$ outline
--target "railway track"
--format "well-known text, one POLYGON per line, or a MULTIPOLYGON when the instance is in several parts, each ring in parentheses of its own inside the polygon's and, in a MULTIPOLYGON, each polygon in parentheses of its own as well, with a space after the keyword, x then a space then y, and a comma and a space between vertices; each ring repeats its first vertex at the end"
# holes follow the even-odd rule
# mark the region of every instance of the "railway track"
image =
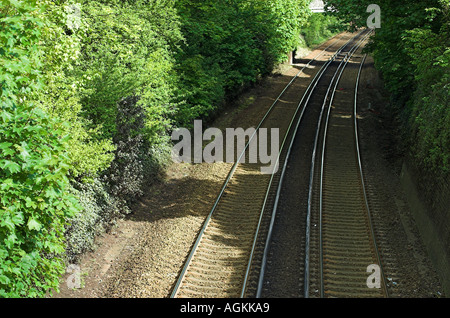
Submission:
MULTIPOLYGON (((282 169, 273 175, 260 174, 261 163, 253 164, 240 163, 242 156, 247 156, 248 142, 246 148, 233 166, 194 244, 170 296, 191 298, 243 297, 256 295, 261 271, 264 272, 264 260, 267 253, 266 244, 270 242, 270 229, 274 219, 273 207, 277 200, 277 192, 283 176, 282 169)), ((348 56, 349 48, 367 37, 367 31, 363 31, 350 35, 346 34, 332 43, 300 70, 275 101, 256 128, 278 128, 283 142, 279 156, 279 165, 284 166, 289 153, 287 146, 298 132, 299 125, 315 94, 319 95, 322 88, 318 83, 322 80, 330 80, 330 74, 336 73, 339 68, 338 60, 343 60, 348 56), (315 73, 313 78, 310 82, 298 80, 303 71, 315 64, 321 66, 315 73), (317 59, 320 56, 326 56, 328 50, 336 52, 321 64, 317 59)))
POLYGON ((328 107, 322 143, 320 171, 319 243, 320 247, 319 269, 320 273, 320 297, 387 297, 388 293, 374 232, 369 205, 367 199, 359 149, 357 118, 357 97, 360 74, 365 60, 365 55, 361 60, 356 79, 353 104, 348 102, 351 98, 351 92, 337 91, 339 80, 336 82, 334 92, 328 107), (370 288, 367 283, 368 271, 373 266, 379 269, 379 288, 370 288))
POLYGON ((289 213, 280 219, 295 223, 296 227, 283 221, 279 221, 275 240, 267 243, 266 254, 272 264, 267 271, 262 271, 257 295, 265 297, 387 297, 388 293, 372 225, 370 211, 366 196, 359 149, 356 114, 358 84, 365 58, 360 54, 355 55, 364 46, 362 41, 350 50, 346 57, 340 61, 332 79, 323 84, 322 93, 313 103, 323 104, 314 108, 322 111, 312 113, 304 120, 317 123, 316 128, 309 128, 305 125, 296 138, 291 161, 291 167, 287 173, 285 185, 279 184, 279 199, 274 206, 274 213, 289 213), (380 288, 369 288, 367 282, 369 268, 379 269, 380 288), (344 72, 354 73, 358 64, 359 70, 343 85, 339 85, 344 72), (304 237, 307 239, 294 242, 286 237, 304 237), (292 185, 296 185, 297 189, 293 189, 292 185), (315 137, 311 136, 314 131, 315 137))

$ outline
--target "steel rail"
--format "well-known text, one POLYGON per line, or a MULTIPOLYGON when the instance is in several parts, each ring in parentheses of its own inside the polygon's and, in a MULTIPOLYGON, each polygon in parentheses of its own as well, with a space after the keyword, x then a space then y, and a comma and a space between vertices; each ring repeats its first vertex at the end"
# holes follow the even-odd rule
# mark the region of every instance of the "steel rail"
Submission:
POLYGON ((179 288, 187 269, 190 262, 193 256, 202 236, 205 231, 208 224, 221 198, 239 163, 242 157, 249 146, 257 131, 262 125, 273 109, 285 92, 298 77, 303 71, 306 68, 314 61, 319 57, 325 53, 327 49, 340 40, 337 39, 318 54, 298 72, 290 82, 286 86, 273 103, 263 117, 252 136, 250 138, 240 156, 231 169, 213 206, 208 216, 205 221, 203 226, 191 251, 179 276, 179 278, 175 286, 171 295, 171 298, 175 298, 179 288))
MULTIPOLYGON (((376 256, 381 272, 381 276, 383 280, 383 289, 385 297, 389 297, 389 293, 387 289, 387 286, 380 255, 376 240, 372 219, 365 186, 364 177, 361 160, 361 156, 359 144, 357 116, 357 102, 358 90, 361 74, 367 55, 364 55, 359 68, 355 88, 353 117, 354 119, 354 135, 359 174, 361 179, 362 192, 364 197, 364 201, 368 217, 370 232, 376 256)), ((326 122, 322 152, 320 191, 320 222, 319 220, 320 227, 319 231, 320 231, 319 237, 320 243, 320 284, 321 288, 320 295, 324 297, 323 261, 323 250, 322 227, 323 196, 323 185, 324 163, 328 122, 331 110, 331 105, 334 98, 334 93, 330 101, 326 122)), ((335 86, 335 92, 342 73, 341 74, 335 86)))
POLYGON ((227 186, 234 174, 245 153, 257 132, 265 121, 276 105, 285 92, 300 75, 303 71, 306 68, 319 57, 325 53, 327 49, 333 45, 341 39, 337 39, 318 54, 301 69, 286 86, 270 107, 263 117, 253 133, 239 157, 234 164, 231 169, 223 185, 209 214, 205 220, 203 225, 194 244, 176 283, 171 294, 171 298, 176 297, 177 293, 185 275, 187 270, 196 250, 213 214, 219 203, 227 186))
MULTIPOLYGON (((308 199, 307 224, 306 242, 305 271, 305 289, 304 294, 305 298, 309 298, 309 254, 310 232, 310 224, 312 209, 312 199, 314 179, 315 165, 317 149, 321 125, 319 125, 316 134, 314 145, 312 160, 312 164, 310 172, 310 183, 308 199)), ((326 98, 330 92, 333 83, 340 69, 339 80, 350 58, 367 38, 371 35, 372 31, 371 29, 367 35, 354 46, 351 51, 348 52, 342 61, 332 80, 328 89, 326 98)), ((327 100, 325 97, 322 109, 319 120, 319 124, 322 120, 323 114, 327 100)), ((330 106, 333 100, 335 90, 339 81, 336 81, 334 89, 333 96, 330 101, 330 106)))
MULTIPOLYGON (((332 103, 333 103, 336 90, 345 69, 348 63, 353 55, 361 45, 363 43, 361 42, 348 58, 345 63, 335 83, 332 95, 330 99, 328 109, 327 116, 325 122, 324 135, 323 140, 321 161, 320 184, 320 198, 319 231, 320 235, 319 236, 320 258, 319 264, 320 270, 320 282, 321 288, 320 293, 322 299, 324 295, 323 276, 323 253, 322 248, 323 244, 322 237, 322 227, 323 195, 323 175, 324 167, 325 151, 327 135, 329 119, 331 108, 332 103)), ((312 168, 312 170, 312 175, 314 172, 312 168)), ((311 184, 313 181, 311 178, 311 184)), ((369 35, 372 33, 370 31, 369 35)), ((312 183, 311 186, 312 189, 312 183)))
MULTIPOLYGON (((256 297, 260 299, 267 260, 268 250, 270 244, 275 217, 281 192, 281 187, 283 183, 286 170, 293 144, 301 121, 312 94, 321 78, 329 66, 349 43, 360 35, 364 31, 362 31, 348 41, 323 65, 310 84, 304 94, 302 99, 299 104, 296 112, 293 117, 280 149, 277 160, 277 166, 289 133, 298 111, 308 93, 308 98, 305 103, 299 118, 296 124, 290 143, 282 170, 274 205, 272 211, 272 215, 265 246, 257 290, 256 297)), ((272 175, 261 212, 260 218, 260 222, 258 226, 258 232, 262 219, 262 217, 268 197, 270 188, 273 182, 274 174, 272 175)), ((253 252, 256 245, 256 240, 257 232, 253 246, 253 252)), ((251 258, 246 273, 248 276, 249 267, 251 264, 251 258)), ((244 291, 245 285, 244 286, 242 295, 244 291)))
POLYGON ((353 113, 354 120, 355 138, 355 142, 357 153, 359 172, 361 179, 361 183, 363 191, 365 204, 367 210, 369 223, 371 231, 372 238, 376 253, 377 260, 380 268, 381 273, 380 273, 383 280, 383 287, 384 293, 387 299, 389 296, 389 292, 387 286, 386 278, 384 273, 380 254, 379 249, 376 242, 376 238, 372 221, 371 209, 370 208, 367 196, 362 165, 360 148, 359 143, 359 138, 357 118, 358 91, 360 79, 363 67, 368 54, 365 54, 361 63, 358 73, 357 80, 355 88, 354 107, 354 115, 353 113))

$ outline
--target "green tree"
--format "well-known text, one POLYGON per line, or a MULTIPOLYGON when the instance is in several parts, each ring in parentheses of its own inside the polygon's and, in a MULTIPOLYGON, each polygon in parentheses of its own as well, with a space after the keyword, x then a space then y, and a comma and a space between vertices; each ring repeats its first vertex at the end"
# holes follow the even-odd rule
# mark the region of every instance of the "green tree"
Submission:
POLYGON ((101 124, 93 126, 92 121, 82 116, 83 106, 80 100, 80 90, 86 80, 86 76, 79 76, 74 70, 79 66, 82 48, 82 41, 86 27, 85 21, 81 17, 81 8, 75 5, 74 1, 59 2, 46 0, 40 2, 45 8, 45 23, 42 29, 41 43, 42 65, 42 79, 45 88, 37 92, 35 100, 51 117, 58 118, 70 125, 60 127, 66 134, 70 134, 71 138, 68 142, 69 146, 69 157, 71 168, 70 173, 72 178, 83 180, 91 180, 108 168, 114 158, 115 147, 110 139, 101 138, 101 124), (75 13, 75 8, 80 11, 75 13))
MULTIPOLYGON (((423 0, 419 1, 407 0, 396 1, 382 0, 377 2, 381 9, 381 28, 377 29, 369 46, 375 60, 375 64, 382 74, 386 87, 391 93, 394 107, 392 111, 398 114, 405 135, 408 147, 422 168, 439 176, 445 178, 449 172, 450 142, 449 109, 449 78, 450 70, 449 55, 450 45, 449 0, 423 0)), ((370 15, 364 11, 371 2, 367 0, 354 1, 350 0, 326 0, 326 5, 337 9, 333 13, 345 21, 352 23, 353 27, 366 27, 366 18, 370 15)))
POLYGON ((308 15, 308 1, 302 0, 291 1, 283 0, 272 0, 268 1, 254 0, 231 0, 219 1, 177 0, 176 5, 182 22, 181 29, 185 40, 177 56, 177 68, 180 75, 180 92, 179 97, 181 102, 176 115, 176 121, 178 125, 189 126, 195 118, 210 119, 227 98, 233 97, 244 88, 271 72, 276 64, 287 59, 287 53, 295 48, 299 42, 300 29, 306 22, 308 15))
POLYGON ((52 118, 32 101, 37 91, 43 88, 41 53, 41 39, 46 22, 42 19, 44 7, 34 1, 2 1, 0 12, 0 75, 1 97, 0 132, 0 297, 40 297, 53 288, 58 289, 60 275, 64 270, 64 231, 68 219, 79 210, 75 198, 66 192, 69 182, 67 177, 70 166, 67 149, 69 136, 61 129, 65 124, 57 119, 52 118))

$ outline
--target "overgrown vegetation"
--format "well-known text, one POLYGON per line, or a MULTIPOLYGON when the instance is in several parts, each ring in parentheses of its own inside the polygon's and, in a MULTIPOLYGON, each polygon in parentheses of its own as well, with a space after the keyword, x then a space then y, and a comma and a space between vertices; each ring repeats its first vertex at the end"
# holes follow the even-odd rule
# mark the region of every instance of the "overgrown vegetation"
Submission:
MULTIPOLYGON (((407 0, 395 1, 381 0, 377 2, 381 9, 381 28, 377 29, 370 45, 370 49, 374 56, 377 69, 381 71, 386 87, 392 95, 392 111, 398 118, 402 126, 404 146, 414 157, 418 166, 423 170, 443 180, 448 180, 450 173, 450 94, 449 90, 450 80, 450 4, 449 0, 423 0, 419 1, 407 0)), ((371 1, 327 0, 327 6, 332 6, 337 9, 335 15, 347 22, 351 22, 355 26, 365 27, 367 17, 371 14, 365 12, 371 1)))
POLYGON ((326 40, 335 35, 345 30, 348 27, 334 16, 323 13, 317 13, 311 15, 308 20, 307 25, 302 29, 301 33, 303 36, 306 45, 311 48, 322 43, 326 40))
POLYGON ((224 1, 202 0, 178 0, 176 6, 180 14, 182 25, 182 30, 185 40, 177 54, 178 65, 177 69, 180 76, 180 86, 181 90, 180 103, 176 117, 176 123, 188 128, 196 118, 208 119, 223 104, 227 97, 232 97, 243 88, 272 71, 274 65, 286 59, 286 54, 298 45, 300 29, 305 24, 309 14, 306 0, 269 0, 265 1, 249 0, 228 0, 224 1))
POLYGON ((68 173, 71 164, 66 123, 59 118, 49 115, 33 101, 45 85, 42 74, 43 66, 41 39, 45 36, 49 26, 43 16, 43 7, 32 2, 2 1, 0 21, 0 85, 1 89, 0 144, 0 297, 36 297, 44 294, 49 288, 57 288, 60 274, 64 271, 64 230, 69 218, 78 211, 75 198, 66 191, 69 185, 68 173))
POLYGON ((130 207, 169 160, 171 147, 169 134, 177 126, 189 127, 194 119, 210 119, 227 99, 268 73, 298 45, 300 30, 309 17, 308 0, 230 0, 218 1, 182 0, 0 0, 0 86, 1 90, 0 141, 0 297, 41 297, 53 289, 58 290, 58 280, 67 262, 74 262, 79 254, 93 247, 94 237, 112 225, 117 218, 130 212, 130 207))

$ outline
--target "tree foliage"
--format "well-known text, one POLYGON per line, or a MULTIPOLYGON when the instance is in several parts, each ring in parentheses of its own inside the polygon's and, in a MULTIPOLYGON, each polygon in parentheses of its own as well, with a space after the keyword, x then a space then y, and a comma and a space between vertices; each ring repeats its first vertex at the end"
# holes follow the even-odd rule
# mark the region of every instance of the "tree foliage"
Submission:
POLYGON ((61 127, 65 134, 70 134, 71 138, 68 142, 69 147, 70 173, 73 178, 89 180, 96 177, 109 166, 114 158, 113 152, 115 148, 111 140, 101 138, 101 124, 94 125, 90 119, 83 116, 84 106, 81 101, 80 91, 86 80, 86 76, 79 76, 76 71, 80 66, 80 59, 83 48, 82 41, 85 35, 84 31, 86 27, 84 18, 68 24, 69 20, 78 17, 70 10, 74 1, 65 1, 61 3, 47 0, 41 2, 45 8, 46 16, 46 23, 43 28, 41 40, 42 44, 42 79, 45 88, 40 90, 35 98, 37 104, 52 117, 58 118, 72 124, 61 127))
POLYGON ((218 109, 224 100, 271 71, 275 64, 285 60, 288 52, 296 48, 299 41, 300 28, 305 24, 308 17, 308 1, 302 0, 291 1, 283 0, 271 0, 267 1, 253 0, 228 0, 222 1, 178 0, 176 6, 181 18, 182 25, 181 29, 185 40, 177 56, 177 69, 180 74, 180 83, 181 91, 180 98, 183 102, 179 107, 176 118, 178 124, 189 127, 194 119, 201 118, 206 119, 218 109))
MULTIPOLYGON (((419 166, 428 171, 444 178, 448 177, 450 170, 450 109, 449 105, 450 65, 449 61, 450 49, 450 0, 406 0, 396 1, 382 0, 377 2, 381 9, 381 28, 377 29, 370 45, 370 49, 374 55, 376 66, 381 72, 387 88, 392 94, 395 107, 394 111, 398 113, 409 148, 416 159, 419 166)), ((365 0, 354 1, 348 0, 327 0, 326 4, 337 10, 333 13, 345 21, 352 23, 353 27, 365 27, 369 13, 364 12, 371 1, 365 0)))
POLYGON ((307 23, 306 27, 302 28, 301 33, 303 35, 306 45, 311 48, 320 44, 327 40, 333 36, 347 29, 347 25, 335 17, 331 15, 324 13, 315 13, 310 16, 307 23))
POLYGON ((171 0, 139 0, 117 1, 82 1, 81 5, 84 15, 85 30, 81 42, 82 50, 78 65, 73 72, 77 78, 84 78, 80 86, 80 94, 84 115, 96 125, 102 125, 102 138, 113 138, 117 132, 116 119, 118 114, 117 103, 124 98, 133 95, 140 96, 139 104, 145 108, 146 112, 145 134, 149 142, 155 143, 167 132, 171 125, 170 117, 175 108, 173 101, 175 77, 173 71, 173 62, 172 51, 181 38, 176 14, 171 0))
POLYGON ((69 182, 67 176, 70 169, 70 160, 68 156, 68 135, 63 132, 65 123, 56 118, 51 117, 32 101, 36 94, 44 85, 42 74, 42 56, 41 39, 46 23, 42 18, 44 7, 37 5, 35 1, 3 1, 0 13, 0 80, 1 92, 0 141, 0 297, 35 297, 44 295, 51 288, 58 288, 59 276, 64 271, 64 263, 62 258, 64 251, 64 230, 68 219, 79 210, 75 198, 66 192, 69 182))

